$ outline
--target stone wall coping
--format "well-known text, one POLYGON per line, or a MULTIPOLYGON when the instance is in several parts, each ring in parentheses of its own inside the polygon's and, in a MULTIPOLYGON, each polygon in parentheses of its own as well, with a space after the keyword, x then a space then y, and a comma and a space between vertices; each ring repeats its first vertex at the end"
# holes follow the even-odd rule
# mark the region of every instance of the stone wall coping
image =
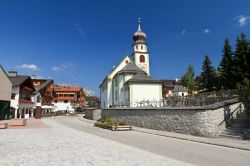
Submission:
POLYGON ((198 110, 213 110, 229 105, 234 104, 239 102, 241 101, 237 98, 233 98, 235 99, 232 99, 216 103, 209 105, 201 106, 185 107, 131 107, 113 108, 105 108, 101 110, 167 110, 198 110))

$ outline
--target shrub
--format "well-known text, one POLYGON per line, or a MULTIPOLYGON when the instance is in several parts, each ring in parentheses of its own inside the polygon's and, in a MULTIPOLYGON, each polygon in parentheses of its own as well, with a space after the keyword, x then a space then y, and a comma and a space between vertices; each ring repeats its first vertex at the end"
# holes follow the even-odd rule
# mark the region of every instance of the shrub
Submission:
POLYGON ((107 126, 109 126, 116 125, 114 126, 123 125, 123 126, 126 125, 128 124, 125 122, 117 122, 112 120, 111 118, 104 117, 100 119, 99 118, 98 122, 103 124, 107 126))
POLYGON ((248 79, 244 79, 243 83, 241 84, 237 84, 237 90, 240 97, 240 99, 243 103, 247 113, 250 114, 250 81, 248 79))
POLYGON ((125 122, 119 122, 119 125, 123 126, 128 124, 125 122))

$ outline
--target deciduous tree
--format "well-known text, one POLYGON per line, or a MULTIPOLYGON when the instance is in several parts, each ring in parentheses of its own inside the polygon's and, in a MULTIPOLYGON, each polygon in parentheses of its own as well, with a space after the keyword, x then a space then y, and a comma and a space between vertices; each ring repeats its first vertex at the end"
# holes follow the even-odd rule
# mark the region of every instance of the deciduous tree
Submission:
POLYGON ((184 86, 187 87, 189 93, 191 93, 195 90, 196 86, 195 74, 194 67, 191 65, 189 65, 186 73, 181 77, 181 81, 184 86))

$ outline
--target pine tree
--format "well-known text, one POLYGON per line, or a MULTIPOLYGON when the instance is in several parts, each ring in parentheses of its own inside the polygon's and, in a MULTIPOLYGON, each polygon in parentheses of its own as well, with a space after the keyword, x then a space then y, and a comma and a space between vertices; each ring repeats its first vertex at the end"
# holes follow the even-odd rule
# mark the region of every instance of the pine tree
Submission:
POLYGON ((209 55, 206 55, 204 60, 203 62, 201 75, 200 76, 199 89, 203 91, 209 91, 209 92, 214 90, 215 88, 215 70, 213 66, 212 67, 212 63, 208 56, 209 55))
POLYGON ((191 93, 195 90, 196 86, 196 82, 195 77, 194 67, 191 65, 189 65, 188 68, 187 72, 181 77, 181 81, 184 86, 187 87, 187 88, 189 92, 190 93, 191 93))
POLYGON ((250 43, 248 40, 248 49, 246 57, 247 61, 246 59, 247 66, 246 64, 247 67, 246 68, 246 79, 250 80, 250 43))
POLYGON ((232 81, 232 54, 233 56, 232 49, 230 43, 228 39, 225 39, 223 50, 223 54, 222 59, 221 61, 218 69, 220 78, 219 79, 219 86, 223 87, 223 89, 229 89, 233 88, 232 81))
POLYGON ((247 39, 245 34, 243 33, 241 33, 239 37, 237 37, 236 43, 236 47, 235 54, 233 60, 232 72, 233 76, 234 88, 236 88, 236 83, 243 83, 243 80, 250 77, 249 70, 249 42, 247 39))

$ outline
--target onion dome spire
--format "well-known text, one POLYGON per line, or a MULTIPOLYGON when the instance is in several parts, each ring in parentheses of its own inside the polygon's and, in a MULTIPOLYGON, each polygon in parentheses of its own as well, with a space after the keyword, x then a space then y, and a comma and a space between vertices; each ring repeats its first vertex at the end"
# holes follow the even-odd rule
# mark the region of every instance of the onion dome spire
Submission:
POLYGON ((141 20, 139 16, 138 21, 138 30, 134 33, 133 38, 134 42, 140 41, 141 42, 145 42, 146 36, 147 35, 143 32, 142 32, 141 27, 140 23, 141 25, 141 20))

